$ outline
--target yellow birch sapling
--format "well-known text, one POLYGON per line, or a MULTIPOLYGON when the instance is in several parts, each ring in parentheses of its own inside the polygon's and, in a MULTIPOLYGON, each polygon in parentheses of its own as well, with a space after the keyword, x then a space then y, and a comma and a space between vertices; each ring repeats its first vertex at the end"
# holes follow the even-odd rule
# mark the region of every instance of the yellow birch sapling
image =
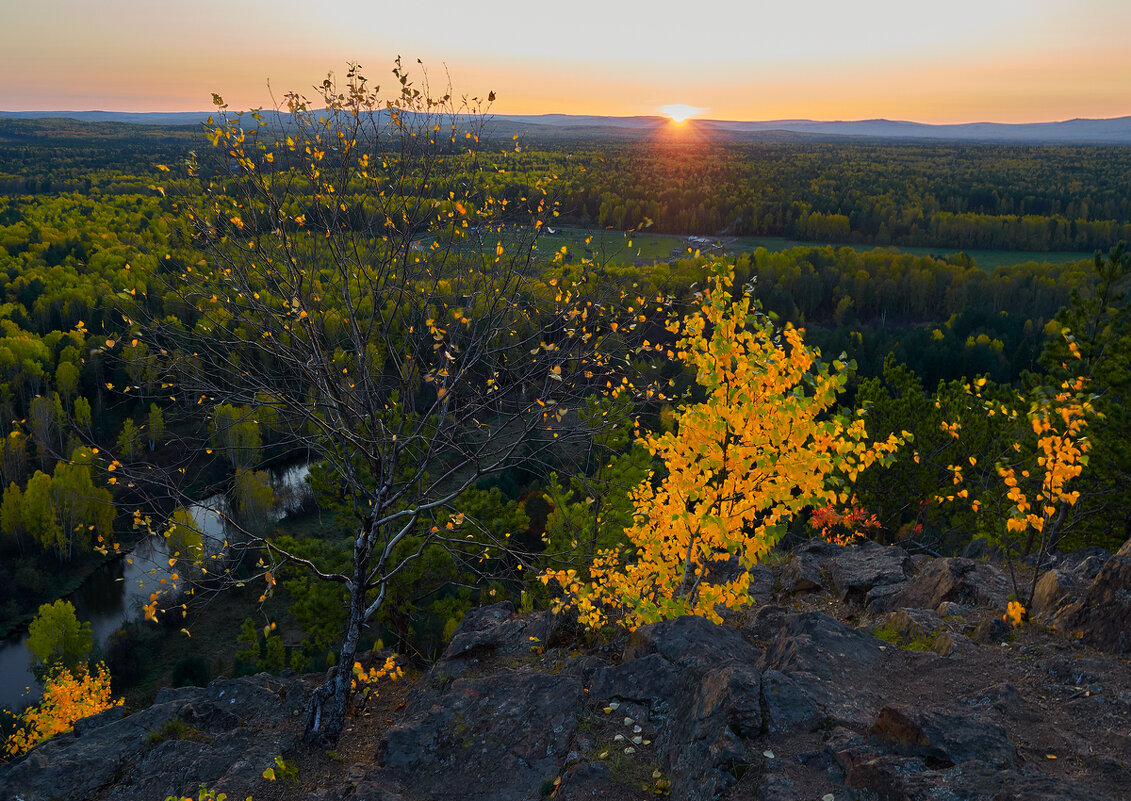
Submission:
POLYGON ((542 581, 555 580, 565 592, 558 606, 575 605, 582 623, 594 629, 613 619, 631 627, 691 613, 720 622, 719 608, 736 608, 746 603, 750 567, 767 554, 793 516, 810 506, 849 500, 849 487, 861 470, 892 455, 905 438, 893 434, 884 441, 868 443, 864 420, 828 414, 847 378, 848 365, 838 360, 829 365, 819 361, 820 353, 803 342, 802 331, 788 324, 779 332, 747 293, 732 297, 733 269, 723 266, 697 297, 698 309, 685 318, 669 321, 669 330, 678 335, 675 357, 693 370, 707 399, 686 405, 677 413, 674 431, 647 435, 638 440, 665 465, 662 479, 652 473, 630 493, 635 515, 626 533, 630 548, 599 551, 590 567, 588 580, 573 570, 547 572, 542 581), (736 578, 716 581, 717 569, 736 556, 741 567, 736 578))

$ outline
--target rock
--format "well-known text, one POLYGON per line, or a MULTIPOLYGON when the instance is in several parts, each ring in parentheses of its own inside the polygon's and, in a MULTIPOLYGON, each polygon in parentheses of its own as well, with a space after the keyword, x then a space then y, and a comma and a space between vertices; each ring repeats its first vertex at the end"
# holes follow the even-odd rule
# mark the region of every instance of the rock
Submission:
POLYGON ((971 696, 960 699, 960 703, 965 704, 980 710, 992 711, 1008 722, 1027 724, 1038 722, 1041 718, 1041 711, 1027 704, 1015 686, 1006 681, 986 688, 971 696))
POLYGON ((866 541, 862 544, 848 546, 832 555, 829 571, 833 583, 839 592, 842 600, 858 604, 864 604, 870 592, 876 588, 901 584, 908 579, 911 567, 911 559, 904 549, 894 546, 883 546, 872 541, 866 541))
POLYGON ((794 734, 814 731, 828 719, 823 711, 811 697, 806 687, 810 680, 769 668, 762 675, 762 703, 766 718, 768 733, 774 739, 783 739, 794 734))
POLYGON ((919 758, 886 755, 855 765, 846 778, 846 784, 865 793, 861 797, 880 799, 884 801, 1079 801, 1085 797, 1090 801, 1113 801, 1110 797, 1082 787, 1078 782, 1008 771, 1004 772, 980 761, 973 761, 943 770, 931 769, 919 758))
POLYGON ((733 628, 716 625, 703 618, 688 616, 641 627, 629 638, 621 664, 596 677, 589 693, 598 698, 615 697, 646 701, 651 709, 650 722, 661 727, 656 747, 671 781, 672 796, 695 801, 708 801, 736 780, 746 762, 743 740, 759 735, 762 725, 760 663, 762 653, 733 628))
POLYGON ((786 672, 801 672, 816 676, 825 682, 846 684, 854 679, 867 679, 882 659, 881 640, 852 628, 822 613, 809 612, 787 616, 778 636, 765 655, 765 665, 786 672))
POLYGON ((774 577, 772 569, 765 565, 755 565, 750 571, 750 581, 748 593, 752 600, 759 604, 768 604, 772 598, 774 583, 774 577))
POLYGON ((380 778, 365 780, 355 785, 347 786, 347 788, 334 788, 324 794, 325 801, 336 801, 348 795, 350 801, 405 801, 404 795, 386 785, 380 778))
POLYGON ((1078 579, 1084 582, 1092 582, 1112 554, 1102 547, 1096 546, 1090 546, 1085 548, 1062 555, 1058 561, 1056 567, 1071 574, 1078 579))
POLYGON ((822 575, 822 569, 830 557, 842 547, 818 540, 813 540, 802 544, 795 549, 790 560, 783 568, 781 574, 781 584, 783 589, 790 594, 818 591, 824 588, 824 579, 822 575))
POLYGON ((1131 538, 1103 566, 1081 599, 1064 607, 1055 619, 1056 628, 1096 648, 1116 654, 1131 654, 1131 538))
POLYGON ((893 634, 900 647, 921 651, 932 651, 942 656, 948 656, 957 648, 968 641, 963 635, 946 631, 946 625, 937 612, 926 609, 905 608, 890 613, 885 620, 882 627, 885 631, 884 639, 893 634))
POLYGON ((448 676, 461 675, 474 663, 493 654, 529 653, 532 645, 546 645, 554 632, 556 617, 548 611, 518 615, 510 601, 473 609, 469 611, 433 670, 448 676))
POLYGON ((943 618, 962 616, 965 610, 961 605, 950 601, 943 601, 935 610, 938 615, 943 618))
MULTIPOLYGON (((769 566, 762 564, 756 564, 748 570, 750 579, 747 593, 752 600, 757 603, 768 603, 771 599, 774 586, 774 576, 773 571, 769 566)), ((733 581, 738 578, 742 570, 741 562, 737 556, 732 556, 725 561, 710 563, 707 567, 705 580, 715 583, 724 583, 733 581)))
POLYGON ((683 677, 678 667, 658 654, 650 654, 645 656, 629 660, 613 667, 600 669, 595 672, 589 686, 591 697, 602 700, 623 700, 642 704, 649 709, 649 716, 657 726, 666 719, 672 704, 683 688, 683 677))
POLYGON ((743 634, 757 641, 769 640, 777 636, 787 619, 791 614, 790 610, 780 605, 769 604, 756 607, 748 617, 742 628, 743 634))
POLYGON ((982 721, 975 715, 920 711, 896 704, 888 704, 882 708, 868 733, 891 745, 899 755, 920 757, 936 767, 948 767, 975 760, 985 762, 999 769, 1013 768, 1020 760, 1003 727, 982 721))
POLYGON ((1106 556, 1102 557, 1095 555, 1089 555, 1074 566, 1069 571, 1072 575, 1082 582, 1089 583, 1094 580, 1110 557, 1110 553, 1106 556))
POLYGON ((912 568, 912 560, 903 549, 867 541, 860 545, 840 546, 818 540, 811 540, 798 546, 781 573, 781 587, 789 593, 818 591, 831 584, 836 588, 842 600, 860 604, 866 604, 870 593, 884 594, 876 590, 905 582, 912 568))
POLYGON ((890 630, 905 643, 917 641, 926 643, 933 640, 945 626, 940 616, 934 611, 927 609, 904 608, 894 611, 887 616, 884 622, 884 628, 890 630))
POLYGON ((1046 776, 1025 775, 1006 778, 1004 785, 993 797, 993 801, 1079 801, 1083 799, 1090 801, 1115 801, 1111 797, 1091 789, 1084 790, 1079 783, 1046 776))
POLYGON ((1062 684, 1069 686, 1084 686, 1097 683, 1105 679, 1103 668, 1099 661, 1094 659, 1061 657, 1048 661, 1046 668, 1050 676, 1062 684))
POLYGON ((953 633, 948 631, 941 631, 930 644, 930 649, 941 656, 947 657, 961 648, 964 644, 968 644, 969 640, 962 635, 953 633))
POLYGON ((717 670, 709 671, 674 709, 660 735, 658 747, 671 778, 671 795, 691 801, 711 801, 741 776, 746 767, 746 750, 743 740, 759 736, 762 725, 762 712, 760 700, 761 681, 759 672, 753 664, 733 664, 717 670))
POLYGON ((425 798, 514 801, 538 797, 543 783, 560 775, 586 698, 580 683, 573 679, 536 673, 507 672, 481 678, 456 680, 427 708, 409 709, 404 723, 389 730, 379 746, 378 760, 388 775, 406 782, 425 798))
POLYGON ((624 788, 616 783, 607 765, 602 762, 584 762, 568 768, 562 775, 562 781, 554 798, 560 801, 581 801, 592 798, 603 799, 622 795, 624 788))
POLYGON ((1038 620, 1046 620, 1054 616, 1057 611, 1069 600, 1074 598, 1081 588, 1081 584, 1074 574, 1066 570, 1056 569, 1051 569, 1041 576, 1036 585, 1030 608, 1030 616, 1038 620))
POLYGON ((778 771, 769 771, 763 778, 761 790, 761 801, 795 801, 798 797, 795 782, 778 771))
POLYGON ((935 609, 941 604, 948 601, 967 606, 986 606, 1004 609, 1010 590, 1009 581, 999 569, 991 565, 964 558, 941 558, 931 560, 902 590, 887 599, 887 608, 912 607, 935 609))
POLYGON ((749 664, 757 663, 761 655, 757 648, 745 640, 740 631, 732 627, 717 625, 702 617, 690 615, 643 626, 632 633, 623 653, 624 661, 655 653, 678 667, 702 672, 734 662, 749 664))
POLYGON ((1012 626, 1000 617, 995 615, 981 621, 976 627, 972 635, 974 640, 982 644, 995 645, 999 644, 1011 636, 1013 632, 1012 626))
POLYGON ((961 554, 963 558, 982 561, 990 558, 1000 553, 1000 549, 991 545, 985 537, 974 537, 961 554))
POLYGON ((872 588, 866 595, 864 601, 864 606, 869 609, 875 612, 883 612, 893 608, 892 599, 901 592, 906 586, 905 582, 900 584, 880 585, 872 588))
POLYGON ((310 694, 303 681, 262 675, 231 680, 219 678, 206 688, 162 689, 153 706, 128 716, 114 710, 81 722, 77 730, 52 738, 22 757, 0 766, 0 798, 21 798, 25 801, 95 797, 112 785, 114 801, 151 801, 156 798, 194 794, 201 781, 232 795, 249 787, 276 756, 293 745, 294 735, 262 731, 259 724, 287 717, 304 707, 310 694), (188 726, 193 740, 179 739, 188 726))
MULTIPOLYGON (((763 663, 763 669, 778 671, 791 680, 788 684, 779 681, 778 694, 796 704, 795 696, 800 692, 820 713, 820 718, 846 725, 866 726, 874 718, 881 696, 875 683, 883 657, 881 640, 847 626, 824 614, 812 612, 788 616, 780 632, 767 651, 763 663), (853 687, 852 693, 844 693, 844 687, 853 687)), ((808 707, 803 707, 802 720, 810 718, 808 707)), ((796 723, 782 725, 781 730, 798 728, 796 723)), ((771 689, 762 696, 770 704, 771 689)), ((783 721, 797 716, 789 712, 783 721)))

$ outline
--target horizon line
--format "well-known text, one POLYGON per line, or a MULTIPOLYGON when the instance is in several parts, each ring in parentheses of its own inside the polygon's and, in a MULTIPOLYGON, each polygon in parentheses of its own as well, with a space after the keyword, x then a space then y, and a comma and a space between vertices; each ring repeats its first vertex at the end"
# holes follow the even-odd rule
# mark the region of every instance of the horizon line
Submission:
MULTIPOLYGON (((1131 119, 1130 113, 1111 117, 1076 117, 1056 119, 1037 119, 1021 122, 1001 122, 988 119, 975 119, 959 122, 925 122, 917 120, 886 117, 836 118, 793 117, 750 119, 731 119, 697 116, 688 117, 684 122, 751 123, 863 123, 873 122, 902 123, 935 127, 974 125, 1022 126, 1028 125, 1057 124, 1072 122, 1098 122, 1131 119)), ((136 111, 121 109, 0 109, 0 115, 13 114, 18 115, 117 114, 142 115, 195 115, 208 116, 217 114, 217 110, 145 111, 136 111)), ((619 120, 654 119, 664 121, 671 119, 662 113, 650 114, 617 115, 569 112, 535 112, 513 113, 487 111, 481 115, 488 117, 525 118, 547 117, 551 116, 619 120)), ((281 114, 291 113, 281 110, 262 107, 245 109, 241 111, 268 111, 281 114)), ((235 113, 241 109, 225 110, 235 113)))

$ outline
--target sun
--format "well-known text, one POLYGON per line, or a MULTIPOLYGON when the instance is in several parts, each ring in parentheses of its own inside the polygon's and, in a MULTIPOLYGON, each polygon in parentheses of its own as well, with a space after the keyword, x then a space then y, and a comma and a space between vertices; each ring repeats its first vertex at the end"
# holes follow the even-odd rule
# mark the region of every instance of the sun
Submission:
POLYGON ((706 109, 683 104, 670 104, 658 108, 662 113, 667 116, 675 123, 682 123, 691 117, 695 116, 706 110, 706 109))

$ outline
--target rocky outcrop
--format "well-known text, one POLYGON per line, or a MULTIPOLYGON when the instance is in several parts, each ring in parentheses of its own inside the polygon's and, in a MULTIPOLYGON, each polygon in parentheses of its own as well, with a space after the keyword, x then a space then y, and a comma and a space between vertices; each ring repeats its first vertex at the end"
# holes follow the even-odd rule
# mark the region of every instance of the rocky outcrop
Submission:
POLYGON ((1067 634, 1099 649, 1117 654, 1131 654, 1131 540, 1128 540, 1119 551, 1104 563, 1082 598, 1065 606, 1056 617, 1056 627, 1067 634))
POLYGON ((207 688, 162 689, 152 707, 127 715, 119 708, 80 722, 72 732, 57 736, 18 759, 0 767, 0 798, 27 801, 52 801, 94 798, 111 786, 114 801, 142 801, 194 794, 200 782, 234 797, 260 777, 264 768, 271 767, 275 756, 293 747, 295 736, 263 725, 293 717, 305 706, 310 692, 302 680, 258 676, 233 680, 216 680, 207 688))
POLYGON ((382 744, 378 761, 390 778, 418 787, 427 787, 430 798, 463 798, 472 801, 519 801, 538 796, 542 783, 554 780, 565 763, 585 702, 584 690, 577 680, 544 674, 503 672, 488 677, 456 680, 439 695, 407 711, 408 722, 389 731, 382 744))
MULTIPOLYGON (((810 544, 796 550, 786 565, 752 570, 760 599, 739 627, 689 616, 642 627, 615 646, 606 640, 591 650, 547 612, 518 615, 509 603, 472 610, 439 660, 410 687, 383 694, 350 719, 345 739, 369 731, 363 748, 353 742, 351 765, 298 742, 311 678, 218 680, 208 687, 161 692, 153 706, 129 715, 114 709, 0 767, 0 798, 145 801, 194 792, 200 782, 233 798, 373 801, 642 799, 666 792, 676 801, 837 799, 908 801, 1126 799, 1130 784, 1131 678, 1121 657, 1090 650, 1041 626, 1010 627, 1001 620, 1006 579, 995 567, 966 559, 911 559, 899 548, 810 544), (278 754, 315 766, 299 793, 259 778, 278 754), (807 580, 821 588, 790 594, 807 580)), ((1095 554, 1059 561, 1055 569, 1071 580, 1050 590, 1048 605, 1077 615, 1080 636, 1118 648, 1131 552, 1128 544, 1086 583, 1095 554)))

